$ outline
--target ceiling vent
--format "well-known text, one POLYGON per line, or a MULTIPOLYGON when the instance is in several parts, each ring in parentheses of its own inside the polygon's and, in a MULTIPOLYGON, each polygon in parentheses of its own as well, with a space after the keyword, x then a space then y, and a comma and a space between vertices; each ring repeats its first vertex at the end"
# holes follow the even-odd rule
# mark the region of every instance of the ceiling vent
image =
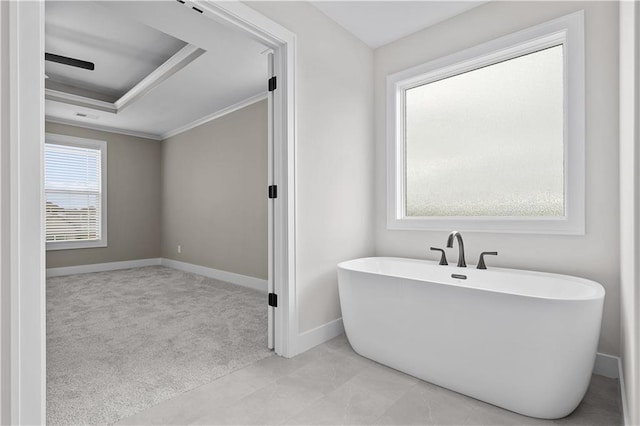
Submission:
POLYGON ((99 117, 99 116, 91 114, 81 113, 82 112, 77 112, 74 114, 77 118, 78 117, 97 120, 99 117))

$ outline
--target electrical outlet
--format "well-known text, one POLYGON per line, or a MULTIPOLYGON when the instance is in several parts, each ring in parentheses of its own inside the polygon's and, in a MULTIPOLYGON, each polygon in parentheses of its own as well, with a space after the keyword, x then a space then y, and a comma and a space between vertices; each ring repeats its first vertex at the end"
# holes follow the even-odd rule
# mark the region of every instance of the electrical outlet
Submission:
POLYGON ((177 252, 180 253, 181 253, 181 245, 178 245, 177 248, 177 252))

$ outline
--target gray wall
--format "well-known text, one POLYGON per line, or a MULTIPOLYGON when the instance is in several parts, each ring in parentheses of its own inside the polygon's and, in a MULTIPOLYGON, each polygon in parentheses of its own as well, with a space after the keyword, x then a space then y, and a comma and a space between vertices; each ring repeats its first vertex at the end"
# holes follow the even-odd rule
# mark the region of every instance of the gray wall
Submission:
POLYGON ((296 294, 298 301, 299 331, 304 332, 341 317, 337 285, 336 266, 340 261, 373 255, 374 203, 373 193, 374 165, 373 122, 373 51, 307 2, 249 2, 247 4, 296 34, 296 109, 297 125, 296 154, 297 168, 296 237, 297 241, 296 264, 296 294))
POLYGON ((151 258, 160 257, 161 225, 160 200, 161 158, 161 145, 159 141, 46 122, 46 132, 107 141, 107 193, 108 247, 67 250, 47 250, 46 259, 47 268, 151 258))
MULTIPOLYGON (((491 265, 568 274, 588 278, 602 283, 606 290, 605 308, 599 350, 608 354, 619 355, 619 266, 618 119, 618 2, 501 2, 491 2, 376 50, 375 56, 376 127, 377 143, 377 204, 376 247, 377 255, 435 259, 434 254, 428 254, 428 246, 445 246, 447 232, 431 232, 391 231, 386 229, 385 94, 385 79, 387 75, 581 9, 585 9, 586 81, 586 236, 564 236, 484 233, 463 233, 468 260, 475 263, 481 250, 497 250, 501 255, 490 259, 491 265)), ((448 254, 454 262, 458 254, 452 250, 448 254)))
POLYGON ((267 237, 267 102, 264 100, 168 139, 162 142, 162 257, 263 279, 267 279, 267 258, 268 254, 267 237), (176 252, 179 244, 183 252, 176 252))

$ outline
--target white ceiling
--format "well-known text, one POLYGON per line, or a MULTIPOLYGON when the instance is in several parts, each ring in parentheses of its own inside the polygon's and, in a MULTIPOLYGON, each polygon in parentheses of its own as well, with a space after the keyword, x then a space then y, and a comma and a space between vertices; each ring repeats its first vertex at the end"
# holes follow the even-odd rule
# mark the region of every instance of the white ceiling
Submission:
POLYGON ((360 1, 356 0, 348 1, 326 1, 310 1, 313 5, 354 35, 372 48, 380 47, 450 18, 487 2, 489 0, 458 1, 454 0, 444 1, 388 1, 360 1))
POLYGON ((46 3, 45 43, 47 52, 94 62, 97 68, 93 72, 46 61, 47 88, 117 104, 119 99, 164 63, 186 45, 205 51, 183 67, 166 75, 164 79, 122 108, 114 108, 115 113, 88 106, 86 102, 69 102, 48 96, 45 105, 45 114, 50 121, 71 122, 87 127, 109 129, 158 138, 231 106, 260 96, 266 92, 267 66, 266 47, 241 33, 218 24, 178 2, 91 2, 63 1, 46 3), (77 117, 78 112, 89 117, 77 117))

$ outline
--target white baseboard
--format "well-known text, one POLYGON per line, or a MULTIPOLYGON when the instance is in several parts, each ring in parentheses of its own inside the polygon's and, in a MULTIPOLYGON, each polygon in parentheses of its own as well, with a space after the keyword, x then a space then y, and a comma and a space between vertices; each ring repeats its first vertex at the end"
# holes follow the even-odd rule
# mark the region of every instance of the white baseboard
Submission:
POLYGON ((628 415, 626 393, 624 377, 622 363, 622 359, 618 357, 619 386, 620 392, 620 396, 622 412, 623 424, 624 426, 628 425, 630 426, 628 415))
POLYGON ((299 334, 296 343, 296 354, 302 353, 312 348, 344 333, 344 326, 341 317, 328 323, 322 325, 315 328, 299 334))
POLYGON ((126 261, 112 262, 65 267, 47 268, 46 271, 46 277, 54 277, 86 273, 99 272, 134 268, 148 266, 154 266, 161 265, 161 258, 151 258, 147 259, 142 259, 126 261))
POLYGON ((188 263, 165 258, 161 258, 161 264, 164 266, 187 272, 193 273, 226 282, 257 290, 266 293, 268 288, 267 280, 257 278, 234 273, 215 269, 188 263))
POLYGON ((601 353, 597 353, 594 365, 593 374, 599 375, 610 378, 619 380, 619 393, 621 404, 623 421, 623 425, 629 425, 629 421, 627 411, 627 405, 625 385, 621 358, 614 356, 601 353))
POLYGON ((593 370, 593 374, 599 375, 610 378, 617 379, 619 378, 619 366, 620 358, 618 357, 597 352, 593 370))
POLYGON ((243 275, 215 269, 165 258, 152 258, 135 260, 63 267, 51 268, 46 269, 46 277, 56 277, 77 274, 127 269, 148 266, 156 266, 160 265, 187 272, 193 273, 264 292, 267 293, 267 281, 265 280, 243 275))

